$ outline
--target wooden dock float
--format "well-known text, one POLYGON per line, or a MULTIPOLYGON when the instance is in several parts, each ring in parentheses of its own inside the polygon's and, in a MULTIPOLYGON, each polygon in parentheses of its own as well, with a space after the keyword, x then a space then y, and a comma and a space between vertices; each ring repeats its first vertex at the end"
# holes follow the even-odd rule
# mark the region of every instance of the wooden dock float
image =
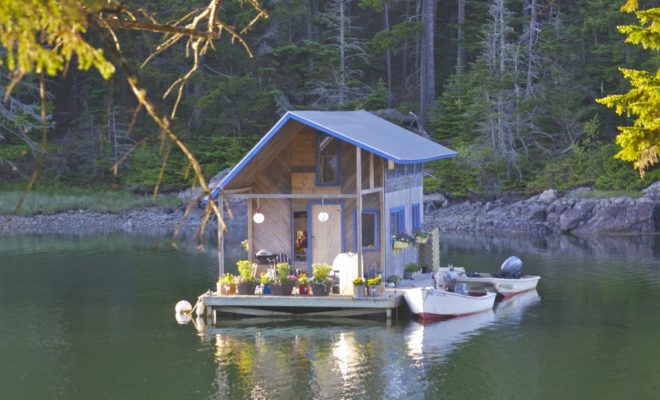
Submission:
POLYGON ((203 300, 209 322, 215 323, 218 313, 226 313, 240 316, 297 318, 321 318, 358 317, 372 315, 381 315, 390 320, 397 317, 396 313, 403 300, 402 292, 374 297, 355 298, 348 296, 331 295, 326 297, 304 296, 286 296, 228 295, 206 295, 203 300))

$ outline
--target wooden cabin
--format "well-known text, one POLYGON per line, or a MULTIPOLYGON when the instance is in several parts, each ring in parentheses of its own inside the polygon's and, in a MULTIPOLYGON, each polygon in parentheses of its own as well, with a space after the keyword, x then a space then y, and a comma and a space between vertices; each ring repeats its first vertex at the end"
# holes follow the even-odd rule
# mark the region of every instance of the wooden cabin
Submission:
POLYGON ((423 163, 434 160, 455 157, 455 152, 365 111, 292 111, 286 113, 220 183, 221 198, 235 197, 248 199, 248 239, 251 258, 260 249, 288 256, 295 268, 311 271, 313 263, 331 263, 340 252, 358 252, 358 270, 365 274, 402 275, 405 264, 418 261, 416 247, 411 247, 395 254, 392 248, 392 237, 400 232, 412 233, 420 229, 423 219, 423 163))

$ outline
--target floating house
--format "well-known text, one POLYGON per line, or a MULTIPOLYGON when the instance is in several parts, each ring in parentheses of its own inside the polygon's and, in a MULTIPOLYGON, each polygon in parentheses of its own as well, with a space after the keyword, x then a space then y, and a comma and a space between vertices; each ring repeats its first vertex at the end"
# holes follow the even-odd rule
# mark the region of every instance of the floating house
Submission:
POLYGON ((418 261, 415 247, 393 252, 393 236, 403 232, 412 233, 420 229, 423 219, 423 163, 455 156, 456 152, 365 111, 292 111, 286 113, 231 171, 221 182, 219 202, 227 198, 242 198, 248 200, 248 240, 251 259, 259 249, 283 255, 295 268, 310 271, 313 263, 332 263, 339 253, 353 252, 358 254, 358 271, 362 274, 402 275, 405 264, 418 261))

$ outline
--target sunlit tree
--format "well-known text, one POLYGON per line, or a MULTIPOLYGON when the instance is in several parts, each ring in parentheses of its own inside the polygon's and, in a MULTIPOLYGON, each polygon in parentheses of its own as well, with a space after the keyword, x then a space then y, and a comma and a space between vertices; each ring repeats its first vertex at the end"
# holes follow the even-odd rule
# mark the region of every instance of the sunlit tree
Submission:
MULTIPOLYGON (((628 93, 609 96, 596 100, 600 103, 615 109, 618 114, 634 118, 633 126, 620 126, 616 142, 621 148, 616 157, 633 163, 642 176, 646 170, 657 163, 660 152, 660 68, 654 73, 639 70, 620 68, 621 72, 630 83, 632 88, 628 93)), ((631 25, 619 26, 618 30, 627 36, 626 42, 643 46, 643 48, 656 51, 660 50, 660 8, 653 8, 645 10, 639 10, 638 0, 630 0, 620 9, 624 12, 634 13, 638 19, 639 25, 631 25)))

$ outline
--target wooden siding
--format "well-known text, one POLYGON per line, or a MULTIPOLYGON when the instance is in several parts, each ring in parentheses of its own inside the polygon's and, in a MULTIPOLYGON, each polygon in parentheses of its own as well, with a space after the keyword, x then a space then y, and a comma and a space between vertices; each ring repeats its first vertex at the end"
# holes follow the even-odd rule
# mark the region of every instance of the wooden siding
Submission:
MULTIPOLYGON (((423 203, 423 188, 420 184, 403 190, 391 191, 385 193, 384 210, 385 221, 384 228, 384 234, 386 239, 385 250, 386 275, 396 274, 402 277, 405 265, 409 263, 418 261, 418 257, 417 248, 412 246, 396 254, 393 253, 392 249, 390 233, 390 220, 389 213, 391 208, 396 207, 403 206, 405 214, 405 231, 412 234, 412 205, 423 203)), ((420 207, 420 216, 423 221, 423 207, 420 207)))
MULTIPOLYGON (((229 185, 225 188, 226 190, 251 186, 261 174, 269 169, 273 160, 281 154, 283 150, 287 149, 290 142, 297 133, 308 127, 295 121, 289 121, 281 128, 280 132, 271 139, 266 147, 262 149, 250 162, 250 163, 237 174, 229 185)), ((286 170, 290 172, 290 161, 287 157, 286 162, 286 170)))

